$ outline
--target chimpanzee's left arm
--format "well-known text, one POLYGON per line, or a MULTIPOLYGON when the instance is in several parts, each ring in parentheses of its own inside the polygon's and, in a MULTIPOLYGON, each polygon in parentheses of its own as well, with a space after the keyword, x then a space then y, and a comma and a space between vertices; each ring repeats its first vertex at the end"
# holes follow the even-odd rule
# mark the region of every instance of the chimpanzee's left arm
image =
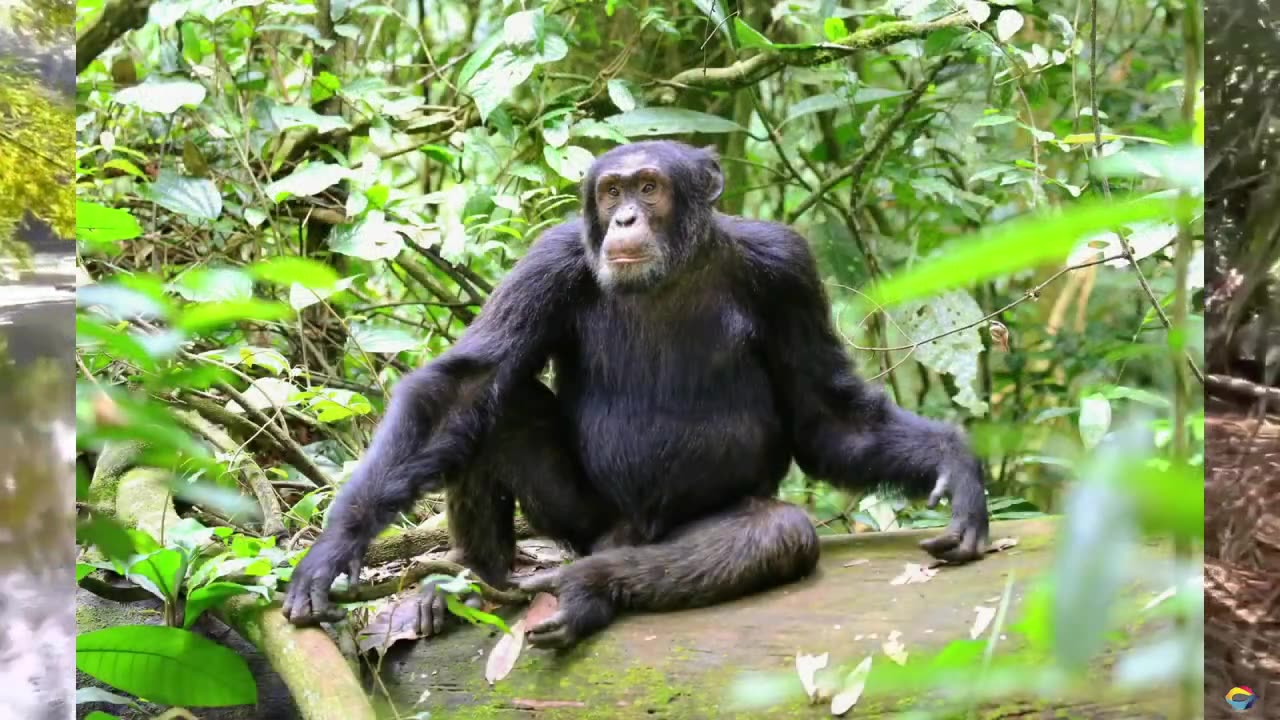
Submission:
POLYGON ((804 472, 843 486, 862 489, 891 485, 915 497, 928 497, 930 508, 947 496, 952 509, 952 521, 944 533, 921 544, 931 555, 957 563, 981 558, 987 538, 989 521, 984 490, 984 469, 960 429, 910 413, 891 402, 883 392, 858 379, 832 322, 831 309, 806 240, 783 226, 752 222, 744 231, 754 289, 760 299, 758 312, 769 370, 789 433, 795 460, 804 472))

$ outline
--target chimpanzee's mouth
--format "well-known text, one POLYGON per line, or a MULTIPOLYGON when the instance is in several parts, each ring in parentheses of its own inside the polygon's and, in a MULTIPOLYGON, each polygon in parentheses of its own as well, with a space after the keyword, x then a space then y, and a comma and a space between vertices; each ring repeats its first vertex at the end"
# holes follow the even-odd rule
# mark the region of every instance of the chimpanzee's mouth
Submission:
POLYGON ((635 264, 647 262, 651 259, 649 255, 617 255, 606 258, 610 264, 626 265, 629 264, 635 264))

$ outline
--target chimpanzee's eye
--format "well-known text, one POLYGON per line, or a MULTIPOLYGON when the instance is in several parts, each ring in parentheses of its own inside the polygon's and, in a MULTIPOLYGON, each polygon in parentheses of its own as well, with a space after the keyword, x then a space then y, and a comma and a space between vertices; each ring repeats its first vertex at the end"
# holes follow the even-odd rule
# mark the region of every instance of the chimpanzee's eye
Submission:
POLYGON ((610 186, 607 191, 610 196, 615 197, 619 196, 620 192, 619 188, 616 186, 610 186))
POLYGON ((642 191, 643 194, 650 194, 656 190, 656 186, 652 183, 648 183, 643 186, 642 191))

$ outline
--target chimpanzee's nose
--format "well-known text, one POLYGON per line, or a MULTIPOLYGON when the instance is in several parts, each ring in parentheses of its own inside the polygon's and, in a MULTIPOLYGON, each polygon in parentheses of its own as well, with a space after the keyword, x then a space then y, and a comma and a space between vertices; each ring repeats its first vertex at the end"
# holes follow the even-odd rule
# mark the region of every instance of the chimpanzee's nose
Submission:
POLYGON ((634 224, 637 220, 638 214, 633 208, 628 207, 619 210, 614 217, 614 222, 617 226, 625 228, 634 224))

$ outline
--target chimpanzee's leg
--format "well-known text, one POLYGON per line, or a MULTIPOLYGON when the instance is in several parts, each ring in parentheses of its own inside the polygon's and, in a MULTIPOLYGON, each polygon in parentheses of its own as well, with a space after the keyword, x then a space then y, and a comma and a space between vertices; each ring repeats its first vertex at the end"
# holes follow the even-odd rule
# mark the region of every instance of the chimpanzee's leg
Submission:
MULTIPOLYGON (((607 502, 586 484, 566 433, 566 425, 554 393, 533 379, 513 392, 497 418, 494 427, 462 470, 445 479, 448 520, 452 549, 448 558, 470 568, 483 581, 500 588, 507 586, 515 551, 514 508, 516 501, 536 532, 567 544, 580 555, 589 552, 593 541, 612 524, 614 516, 607 502)), ((443 595, 427 584, 421 597, 418 630, 424 637, 442 632, 449 615, 443 595)), ((469 597, 466 602, 478 607, 479 598, 469 597)))
POLYGON ((685 525, 657 543, 632 546, 614 546, 519 582, 523 590, 553 592, 560 602, 555 615, 529 630, 528 639, 537 646, 565 647, 608 624, 619 610, 676 610, 723 602, 803 578, 816 567, 819 551, 817 535, 808 516, 796 506, 773 499, 748 498, 728 510, 685 525))

